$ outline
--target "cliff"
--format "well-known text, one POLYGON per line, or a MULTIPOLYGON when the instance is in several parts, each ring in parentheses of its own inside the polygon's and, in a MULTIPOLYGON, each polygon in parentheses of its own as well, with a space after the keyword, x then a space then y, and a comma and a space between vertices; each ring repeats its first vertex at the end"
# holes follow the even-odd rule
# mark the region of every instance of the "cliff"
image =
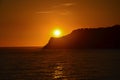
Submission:
POLYGON ((47 43, 44 47, 44 49, 120 49, 120 25, 115 25, 115 26, 103 28, 85 28, 79 29, 72 31, 73 32, 65 36, 58 38, 51 37, 48 43, 48 45, 47 43))

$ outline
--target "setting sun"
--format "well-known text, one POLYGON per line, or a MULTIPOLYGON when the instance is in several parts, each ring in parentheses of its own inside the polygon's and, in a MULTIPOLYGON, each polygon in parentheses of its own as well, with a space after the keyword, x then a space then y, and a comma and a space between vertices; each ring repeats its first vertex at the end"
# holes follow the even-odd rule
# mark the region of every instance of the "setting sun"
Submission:
POLYGON ((55 29, 53 32, 54 37, 60 37, 62 32, 61 31, 60 29, 55 29))

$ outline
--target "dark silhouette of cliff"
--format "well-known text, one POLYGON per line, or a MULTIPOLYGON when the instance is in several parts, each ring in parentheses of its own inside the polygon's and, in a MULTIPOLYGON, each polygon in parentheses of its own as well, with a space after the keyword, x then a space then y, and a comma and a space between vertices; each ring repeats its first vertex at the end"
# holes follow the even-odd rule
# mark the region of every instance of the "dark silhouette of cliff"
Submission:
POLYGON ((120 25, 115 25, 115 26, 104 28, 85 28, 79 29, 72 31, 73 32, 69 34, 60 38, 55 38, 51 37, 47 45, 44 46, 44 49, 120 49, 120 25))

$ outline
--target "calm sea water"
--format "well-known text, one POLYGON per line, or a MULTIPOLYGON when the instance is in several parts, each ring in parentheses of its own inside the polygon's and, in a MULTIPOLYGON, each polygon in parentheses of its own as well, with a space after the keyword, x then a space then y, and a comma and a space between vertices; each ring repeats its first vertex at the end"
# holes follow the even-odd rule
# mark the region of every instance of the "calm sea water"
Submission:
POLYGON ((0 50, 0 80, 120 80, 120 50, 41 50, 29 48, 27 49, 15 49, 17 48, 13 49, 3 48, 1 49, 0 50))

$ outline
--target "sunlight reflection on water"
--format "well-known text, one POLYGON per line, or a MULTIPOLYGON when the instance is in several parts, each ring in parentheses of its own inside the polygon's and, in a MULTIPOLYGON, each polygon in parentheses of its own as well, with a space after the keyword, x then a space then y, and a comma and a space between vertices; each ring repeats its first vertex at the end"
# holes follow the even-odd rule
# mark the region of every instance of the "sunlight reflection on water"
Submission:
POLYGON ((62 64, 58 63, 56 67, 53 69, 55 69, 53 74, 53 78, 56 79, 58 79, 65 78, 64 73, 64 72, 62 64))

